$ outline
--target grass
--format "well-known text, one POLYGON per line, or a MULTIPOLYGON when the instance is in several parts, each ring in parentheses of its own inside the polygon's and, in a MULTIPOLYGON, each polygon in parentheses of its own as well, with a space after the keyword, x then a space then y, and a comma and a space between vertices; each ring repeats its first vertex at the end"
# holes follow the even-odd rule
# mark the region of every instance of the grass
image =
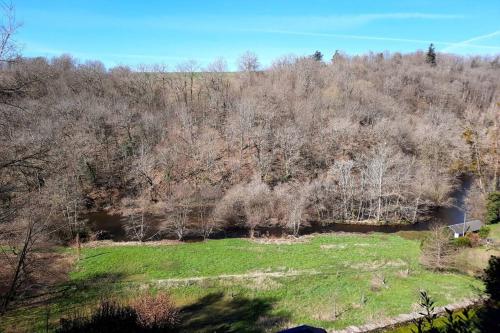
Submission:
POLYGON ((500 256, 500 248, 497 244, 500 244, 500 224, 496 224, 487 226, 490 228, 490 233, 488 237, 493 239, 496 243, 496 245, 484 246, 477 247, 471 248, 466 248, 461 251, 456 260, 460 270, 470 275, 477 275, 481 274, 488 265, 489 258, 493 255, 500 256))
MULTIPOLYGON (((411 333, 418 332, 417 326, 415 324, 411 323, 411 324, 404 325, 399 327, 397 327, 387 332, 394 333, 411 333)), ((434 321, 434 326, 438 328, 444 328, 448 320, 447 316, 444 315, 439 317, 434 321)), ((468 318, 470 318, 474 319, 476 315, 476 310, 474 309, 469 309, 468 318)), ((463 318, 464 318, 464 312, 465 311, 461 310, 453 313, 453 317, 455 318, 459 316, 463 318)), ((425 326, 428 327, 428 325, 425 326)))
MULTIPOLYGON (((361 324, 414 311, 420 289, 426 289, 440 306, 474 296, 481 283, 466 275, 430 272, 419 265, 420 241, 400 237, 396 235, 372 234, 368 235, 324 235, 306 238, 291 244, 264 244, 245 239, 212 240, 205 242, 158 246, 113 246, 82 249, 82 258, 71 273, 68 282, 52 301, 50 310, 52 322, 86 304, 94 304, 103 297, 129 298, 144 290, 168 290, 183 309, 183 332, 267 332, 285 325, 308 324, 331 329, 361 324)), ((16 330, 33 323, 42 328, 46 307, 34 307, 13 312, 5 317, 0 327, 16 330)))
POLYGON ((495 224, 489 225, 488 226, 490 229, 490 233, 488 237, 495 239, 498 242, 500 242, 500 223, 495 224))

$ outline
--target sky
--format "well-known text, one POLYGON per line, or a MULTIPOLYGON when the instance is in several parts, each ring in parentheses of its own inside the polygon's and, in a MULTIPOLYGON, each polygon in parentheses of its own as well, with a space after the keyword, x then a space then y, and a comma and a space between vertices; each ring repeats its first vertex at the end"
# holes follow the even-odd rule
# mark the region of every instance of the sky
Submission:
POLYGON ((426 49, 432 41, 438 52, 447 52, 465 55, 500 55, 500 0, 386 0, 382 1, 366 0, 302 0, 148 0, 13 0, 17 20, 23 24, 16 37, 24 56, 41 56, 52 57, 68 53, 81 61, 100 60, 109 68, 119 65, 163 64, 173 69, 179 64, 193 59, 204 67, 218 57, 225 58, 231 70, 235 69, 237 57, 248 50, 255 51, 264 67, 270 65, 274 59, 284 55, 308 55, 320 50, 328 61, 337 49, 351 55, 385 51, 406 53, 426 49))

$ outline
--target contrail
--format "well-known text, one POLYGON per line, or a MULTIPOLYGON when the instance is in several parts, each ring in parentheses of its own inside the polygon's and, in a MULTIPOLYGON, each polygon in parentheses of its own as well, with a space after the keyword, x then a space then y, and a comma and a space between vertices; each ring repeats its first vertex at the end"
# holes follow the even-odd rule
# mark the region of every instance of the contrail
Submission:
MULTIPOLYGON (((500 31, 496 31, 491 33, 474 37, 451 45, 441 51, 446 52, 454 48, 464 46, 470 47, 474 47, 474 45, 469 43, 474 42, 480 40, 486 39, 500 35, 500 31)), ((492 48, 496 48, 498 47, 494 47, 492 48)))
POLYGON ((443 51, 461 44, 466 43, 467 47, 496 50, 500 50, 500 46, 479 45, 475 44, 468 44, 471 42, 492 37, 500 34, 500 30, 487 35, 475 37, 462 42, 456 42, 438 41, 415 39, 400 38, 382 37, 362 35, 338 34, 325 33, 305 32, 282 30, 252 30, 250 31, 265 33, 285 34, 294 35, 311 36, 350 39, 366 40, 389 41, 409 43, 413 43, 428 44, 433 43, 448 46, 443 51))

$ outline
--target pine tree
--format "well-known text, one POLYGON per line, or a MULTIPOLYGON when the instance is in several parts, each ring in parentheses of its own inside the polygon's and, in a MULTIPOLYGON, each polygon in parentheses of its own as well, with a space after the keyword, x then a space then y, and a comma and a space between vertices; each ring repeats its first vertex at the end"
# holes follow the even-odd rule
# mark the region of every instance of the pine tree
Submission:
POLYGON ((500 191, 494 191, 496 192, 491 192, 488 196, 486 207, 485 223, 488 224, 495 224, 500 222, 500 191))
POLYGON ((319 51, 318 50, 310 57, 313 59, 317 61, 322 61, 323 57, 323 54, 319 51))
POLYGON ((431 43, 428 49, 426 57, 426 62, 432 66, 436 66, 436 55, 434 45, 431 43))
POLYGON ((332 57, 332 63, 334 62, 341 57, 341 54, 339 50, 338 51, 337 49, 332 57))

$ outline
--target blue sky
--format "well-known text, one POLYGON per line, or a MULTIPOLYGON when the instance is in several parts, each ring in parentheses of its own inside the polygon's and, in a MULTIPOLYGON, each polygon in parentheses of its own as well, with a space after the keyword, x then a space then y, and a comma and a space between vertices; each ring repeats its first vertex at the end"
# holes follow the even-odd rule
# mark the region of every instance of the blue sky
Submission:
POLYGON ((491 55, 500 54, 500 0, 444 0, 337 1, 317 0, 298 1, 288 0, 166 0, 162 1, 124 0, 14 0, 17 19, 24 24, 17 37, 25 56, 53 56, 68 53, 83 61, 92 59, 101 61, 108 67, 122 64, 134 66, 140 64, 163 63, 174 69, 178 63, 193 59, 203 66, 218 57, 224 57, 232 69, 238 56, 249 49, 257 53, 263 65, 268 65, 277 57, 288 54, 303 55, 320 50, 328 60, 337 48, 349 54, 388 51, 410 52, 419 49, 426 49, 430 42, 434 43, 438 51, 451 52, 465 55, 474 54, 491 55))

